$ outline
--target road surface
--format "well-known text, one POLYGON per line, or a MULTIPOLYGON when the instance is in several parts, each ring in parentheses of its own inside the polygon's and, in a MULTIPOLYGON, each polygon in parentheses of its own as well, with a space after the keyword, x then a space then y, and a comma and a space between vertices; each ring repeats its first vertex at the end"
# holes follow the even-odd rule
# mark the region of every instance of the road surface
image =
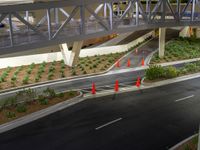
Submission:
POLYGON ((167 149, 186 138, 192 135, 198 131, 200 116, 200 102, 199 98, 200 94, 200 78, 195 79, 164 86, 141 91, 132 92, 90 99, 61 111, 23 126, 7 132, 0 135, 0 140, 1 150, 20 150, 24 149, 33 150, 78 150, 82 149, 87 150, 151 150, 163 150, 167 149))

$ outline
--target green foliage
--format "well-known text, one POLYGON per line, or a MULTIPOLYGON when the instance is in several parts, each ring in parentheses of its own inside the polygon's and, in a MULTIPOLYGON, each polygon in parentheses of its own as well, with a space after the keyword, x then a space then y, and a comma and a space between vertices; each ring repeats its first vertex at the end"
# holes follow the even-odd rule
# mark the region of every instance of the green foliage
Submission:
POLYGON ((55 70, 55 68, 52 64, 49 68, 49 73, 52 72, 56 71, 55 70))
POLYGON ((69 96, 75 96, 75 92, 73 91, 69 91, 69 96))
POLYGON ((22 83, 23 81, 23 84, 28 84, 29 79, 29 75, 26 75, 23 79, 22 83))
POLYGON ((48 75, 48 80, 51 80, 54 75, 54 73, 53 72, 49 72, 48 75))
POLYGON ((75 76, 76 75, 76 71, 74 70, 72 70, 72 75, 75 76))
POLYGON ((31 101, 36 98, 36 91, 32 89, 28 89, 24 90, 17 92, 15 97, 16 101, 21 103, 22 102, 26 102, 31 101))
POLYGON ((178 72, 176 68, 171 66, 168 67, 163 70, 165 70, 164 73, 164 78, 173 78, 178 76, 178 72))
POLYGON ((27 73, 27 74, 31 74, 32 70, 32 68, 28 68, 27 73))
POLYGON ((7 118, 12 119, 10 118, 15 118, 16 116, 15 112, 7 111, 5 114, 7 118))
POLYGON ((52 62, 52 66, 55 66, 56 65, 56 61, 55 60, 52 62))
POLYGON ((35 82, 39 82, 41 76, 38 74, 37 74, 35 78, 35 82))
POLYGON ((54 90, 55 89, 48 88, 44 90, 43 93, 44 93, 46 97, 51 97, 52 98, 56 96, 56 94, 54 90))
POLYGON ((17 76, 14 74, 11 79, 12 81, 16 81, 17 80, 17 76))
POLYGON ((38 100, 40 104, 41 105, 48 105, 48 99, 43 96, 44 95, 40 95, 38 96, 38 100))
POLYGON ((64 97, 64 93, 60 93, 56 95, 60 98, 63 98, 64 97))
POLYGON ((18 104, 16 108, 17 112, 22 113, 27 111, 27 108, 25 104, 18 104))
POLYGON ((149 80, 153 80, 161 78, 164 76, 164 68, 160 66, 157 65, 153 65, 149 67, 145 72, 145 77, 149 80))

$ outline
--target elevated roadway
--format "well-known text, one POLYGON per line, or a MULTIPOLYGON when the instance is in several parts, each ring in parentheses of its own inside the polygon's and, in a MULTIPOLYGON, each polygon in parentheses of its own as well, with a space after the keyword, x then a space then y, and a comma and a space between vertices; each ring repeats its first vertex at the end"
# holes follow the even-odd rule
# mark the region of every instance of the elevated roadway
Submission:
POLYGON ((44 46, 59 44, 72 41, 77 41, 106 35, 116 33, 120 33, 131 32, 139 30, 163 27, 190 26, 199 26, 199 9, 197 9, 199 5, 199 1, 193 0, 189 1, 184 6, 179 3, 170 3, 169 1, 159 0, 156 4, 152 4, 147 1, 145 4, 140 1, 136 1, 128 0, 124 13, 120 15, 115 15, 112 4, 123 0, 68 0, 66 1, 56 1, 41 3, 25 4, 2 6, 0 6, 0 22, 6 21, 9 26, 5 29, 0 29, 0 54, 4 54, 6 53, 43 47, 44 46), (44 12, 44 17, 40 20, 33 21, 29 20, 29 15, 39 11, 44 12), (58 13, 62 13, 64 17, 59 17, 58 13), (19 21, 15 25, 15 20, 19 21))

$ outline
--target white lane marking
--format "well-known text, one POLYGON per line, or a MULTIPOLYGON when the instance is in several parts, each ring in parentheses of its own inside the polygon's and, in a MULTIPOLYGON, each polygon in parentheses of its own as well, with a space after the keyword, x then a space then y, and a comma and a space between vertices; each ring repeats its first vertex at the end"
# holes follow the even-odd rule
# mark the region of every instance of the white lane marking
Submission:
POLYGON ((175 100, 175 102, 178 102, 186 100, 191 98, 195 96, 196 95, 191 95, 189 96, 175 100))
POLYGON ((122 120, 122 118, 118 118, 118 119, 111 121, 107 123, 96 128, 94 129, 97 130, 98 130, 112 124, 117 122, 121 120, 122 120))

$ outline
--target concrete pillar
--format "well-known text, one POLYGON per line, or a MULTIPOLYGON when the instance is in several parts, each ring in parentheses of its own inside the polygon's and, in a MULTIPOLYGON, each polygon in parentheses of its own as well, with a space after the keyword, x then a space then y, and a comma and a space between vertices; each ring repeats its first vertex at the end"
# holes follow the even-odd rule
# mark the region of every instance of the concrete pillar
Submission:
POLYGON ((69 67, 75 66, 79 58, 80 51, 82 47, 83 43, 83 41, 77 41, 79 42, 74 42, 73 47, 71 52, 70 50, 69 52, 68 47, 66 43, 60 45, 61 52, 63 57, 63 59, 66 65, 71 66, 69 67))
POLYGON ((162 58, 164 57, 165 45, 165 40, 166 32, 166 28, 159 28, 159 57, 162 58))
POLYGON ((77 41, 79 42, 74 42, 72 50, 70 57, 69 64, 71 66, 75 66, 77 64, 79 57, 80 51, 83 45, 83 41, 77 41))
POLYGON ((191 37, 190 28, 191 27, 187 26, 182 29, 181 30, 179 34, 180 37, 191 37))

